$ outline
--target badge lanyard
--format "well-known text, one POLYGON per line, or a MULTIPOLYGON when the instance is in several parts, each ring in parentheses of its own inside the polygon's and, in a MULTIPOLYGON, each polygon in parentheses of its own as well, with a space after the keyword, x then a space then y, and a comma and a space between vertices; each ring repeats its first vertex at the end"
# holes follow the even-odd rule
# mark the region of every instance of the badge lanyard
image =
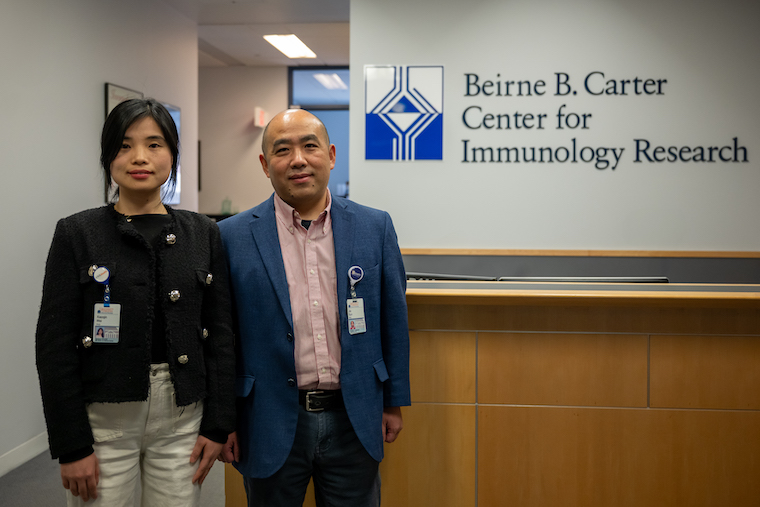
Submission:
POLYGON ((363 269, 359 266, 353 266, 348 270, 348 274, 350 285, 350 294, 351 298, 347 300, 347 306, 348 328, 349 334, 354 335, 366 332, 366 324, 364 310, 364 303, 362 298, 358 298, 356 292, 356 285, 363 279, 364 273, 363 269))
POLYGON ((120 317, 121 304, 115 304, 111 305, 110 291, 110 271, 105 266, 100 266, 95 269, 92 275, 94 280, 98 283, 104 285, 103 303, 96 303, 94 310, 93 333, 92 342, 97 343, 119 343, 120 317))
POLYGON ((358 266, 352 266, 348 272, 351 290, 351 298, 357 298, 355 287, 358 282, 362 280, 364 273, 362 268, 358 266))
POLYGON ((110 272, 105 266, 99 266, 93 273, 93 277, 95 281, 99 283, 104 285, 104 307, 110 307, 110 286, 109 282, 110 278, 110 272))

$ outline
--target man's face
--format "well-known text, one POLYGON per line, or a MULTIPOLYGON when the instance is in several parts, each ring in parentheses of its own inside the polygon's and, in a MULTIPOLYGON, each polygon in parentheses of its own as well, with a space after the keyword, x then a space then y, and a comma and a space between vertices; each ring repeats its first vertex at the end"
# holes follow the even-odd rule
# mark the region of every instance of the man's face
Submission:
POLYGON ((335 146, 328 143, 326 132, 319 121, 311 114, 302 110, 289 110, 274 116, 265 133, 264 152, 260 157, 263 170, 271 182, 276 193, 305 219, 314 219, 326 206, 328 180, 335 163, 335 146))

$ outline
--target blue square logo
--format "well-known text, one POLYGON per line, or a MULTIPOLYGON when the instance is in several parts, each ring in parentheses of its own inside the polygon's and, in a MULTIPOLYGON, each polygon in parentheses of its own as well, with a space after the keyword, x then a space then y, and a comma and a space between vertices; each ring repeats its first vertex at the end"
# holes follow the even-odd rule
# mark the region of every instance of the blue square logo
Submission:
POLYGON ((401 161, 424 160, 442 160, 443 144, 443 66, 365 66, 365 125, 366 129, 365 150, 365 160, 392 160, 401 161))

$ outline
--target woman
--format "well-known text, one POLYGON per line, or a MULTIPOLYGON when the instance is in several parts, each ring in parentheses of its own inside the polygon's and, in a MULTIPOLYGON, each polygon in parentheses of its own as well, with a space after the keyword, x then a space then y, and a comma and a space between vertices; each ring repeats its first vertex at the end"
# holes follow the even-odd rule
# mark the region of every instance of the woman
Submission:
POLYGON ((107 189, 118 184, 114 204, 81 212, 58 221, 48 258, 36 341, 38 370, 52 456, 60 460, 62 481, 71 507, 95 499, 91 505, 133 506, 138 476, 141 480, 143 506, 197 506, 201 485, 234 425, 234 359, 227 272, 218 229, 210 219, 194 213, 172 209, 162 204, 161 185, 167 181, 176 182, 179 152, 177 129, 168 111, 153 99, 134 99, 119 104, 106 119, 101 138, 101 161, 107 189))

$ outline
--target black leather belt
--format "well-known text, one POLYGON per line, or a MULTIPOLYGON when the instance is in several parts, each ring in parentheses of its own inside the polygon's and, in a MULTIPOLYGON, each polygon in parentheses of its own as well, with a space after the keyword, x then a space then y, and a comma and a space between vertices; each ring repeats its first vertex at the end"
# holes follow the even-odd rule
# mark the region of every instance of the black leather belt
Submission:
POLYGON ((299 402, 308 412, 320 412, 326 410, 342 409, 344 406, 342 395, 340 390, 299 390, 299 402))

